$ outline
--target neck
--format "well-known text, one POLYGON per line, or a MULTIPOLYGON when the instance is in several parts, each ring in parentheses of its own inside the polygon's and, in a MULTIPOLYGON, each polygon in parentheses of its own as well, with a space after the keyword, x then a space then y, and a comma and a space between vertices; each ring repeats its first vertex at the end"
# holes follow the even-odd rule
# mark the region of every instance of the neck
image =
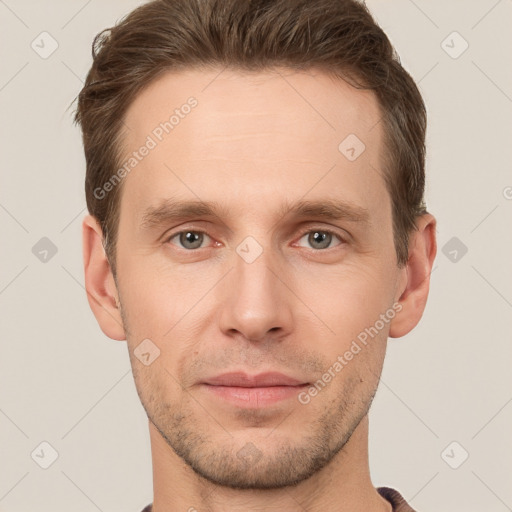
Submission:
POLYGON ((176 511, 203 512, 237 512, 253 510, 269 512, 273 511, 330 512, 391 512, 391 505, 378 494, 370 479, 368 456, 368 417, 365 416, 341 451, 321 470, 311 477, 295 486, 268 490, 234 489, 213 484, 197 474, 177 456, 150 421, 149 423, 153 465, 153 481, 154 491, 153 512, 172 512, 176 511))

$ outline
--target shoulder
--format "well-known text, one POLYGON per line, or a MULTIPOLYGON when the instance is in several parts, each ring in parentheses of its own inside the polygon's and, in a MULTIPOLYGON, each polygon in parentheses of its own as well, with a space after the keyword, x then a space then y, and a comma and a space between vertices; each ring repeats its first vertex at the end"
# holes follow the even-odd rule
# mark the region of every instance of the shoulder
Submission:
POLYGON ((415 512, 405 500, 399 492, 391 488, 387 487, 378 487, 377 490, 381 496, 392 504, 393 508, 393 512, 415 512))

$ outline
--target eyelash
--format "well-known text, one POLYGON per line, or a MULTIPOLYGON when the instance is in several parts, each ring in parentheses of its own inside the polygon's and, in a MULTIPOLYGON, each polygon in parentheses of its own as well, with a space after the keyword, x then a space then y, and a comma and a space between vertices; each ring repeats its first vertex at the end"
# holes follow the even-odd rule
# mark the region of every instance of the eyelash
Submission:
MULTIPOLYGON (((346 240, 335 231, 329 229, 321 228, 309 228, 300 234, 299 240, 303 238, 305 235, 316 232, 325 233, 333 236, 339 240, 341 243, 333 247, 329 247, 324 249, 317 249, 309 248, 313 251, 318 252, 325 252, 329 250, 340 246, 346 243, 346 240)), ((181 234, 189 232, 205 235, 211 239, 207 232, 199 229, 184 229, 176 232, 170 235, 165 238, 165 243, 169 243, 175 238, 181 234)), ((203 247, 192 249, 186 249, 178 246, 179 249, 187 252, 192 253, 205 248, 203 247)))

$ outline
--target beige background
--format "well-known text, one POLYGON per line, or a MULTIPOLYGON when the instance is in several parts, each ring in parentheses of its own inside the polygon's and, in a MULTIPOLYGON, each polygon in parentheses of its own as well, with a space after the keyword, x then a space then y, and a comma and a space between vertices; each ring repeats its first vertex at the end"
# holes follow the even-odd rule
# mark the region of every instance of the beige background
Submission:
MULTIPOLYGON (((17 512, 139 512, 153 497, 147 420, 135 392, 125 343, 108 340, 100 331, 85 299, 81 254, 80 222, 86 210, 83 191, 84 163, 79 132, 71 123, 72 109, 67 110, 80 88, 91 61, 90 45, 96 32, 109 26, 141 2, 134 0, 0 0, 1 40, 0 48, 1 170, 0 206, 1 246, 0 285, 1 337, 0 374, 0 511, 17 512), (52 49, 52 37, 59 46, 47 59, 39 55, 52 49), (44 440, 59 454, 57 460, 45 470, 53 451, 44 440), (38 242, 46 236, 58 251, 46 253, 48 241, 38 242)), ((512 242, 510 231, 512 212, 512 137, 511 0, 370 0, 368 5, 395 45, 405 65, 419 83, 429 110, 427 203, 437 217, 439 250, 433 274, 430 300, 421 324, 405 339, 391 340, 380 387, 371 412, 370 462, 374 484, 397 487, 419 512, 502 512, 512 509, 512 375, 511 368, 512 242), (466 450, 470 457, 461 464, 466 450)))

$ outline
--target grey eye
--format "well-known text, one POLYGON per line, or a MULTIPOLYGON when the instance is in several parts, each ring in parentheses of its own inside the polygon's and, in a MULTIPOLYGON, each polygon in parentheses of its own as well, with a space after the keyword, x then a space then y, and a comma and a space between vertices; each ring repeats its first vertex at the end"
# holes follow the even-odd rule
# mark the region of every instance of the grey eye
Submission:
POLYGON ((301 239, 307 238, 307 243, 311 248, 319 250, 329 248, 334 238, 340 239, 336 234, 329 231, 321 230, 313 230, 303 235, 301 239))
POLYGON ((182 248, 190 250, 196 249, 201 247, 206 235, 205 233, 198 231, 183 231, 176 234, 168 241, 171 241, 178 238, 179 244, 182 248))

